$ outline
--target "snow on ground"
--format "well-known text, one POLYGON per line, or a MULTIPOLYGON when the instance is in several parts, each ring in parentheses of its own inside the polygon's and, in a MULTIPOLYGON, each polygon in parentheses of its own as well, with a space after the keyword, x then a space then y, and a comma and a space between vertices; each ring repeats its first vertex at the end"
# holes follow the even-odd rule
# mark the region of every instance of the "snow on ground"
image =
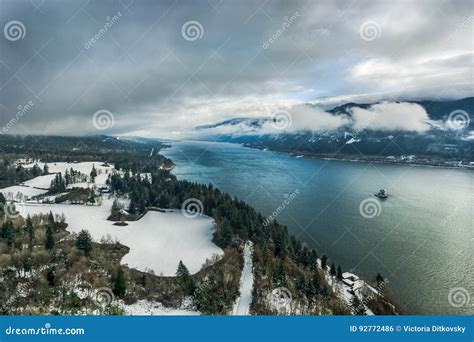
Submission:
POLYGON ((244 247, 244 265, 241 276, 239 289, 240 295, 235 304, 233 310, 233 315, 250 315, 250 305, 252 301, 252 292, 254 280, 253 271, 253 264, 252 260, 253 250, 253 243, 248 240, 244 247))
MULTIPOLYGON (((325 278, 327 282, 331 287, 334 293, 341 299, 350 307, 351 307, 353 296, 354 298, 353 290, 350 286, 340 281, 335 277, 331 276, 330 272, 330 268, 327 264, 324 274, 325 278)), ((366 315, 375 315, 368 307, 364 305, 366 309, 366 315)), ((363 280, 358 280, 360 286, 362 285, 369 286, 363 280)), ((316 261, 321 269, 321 260, 319 259, 316 261)), ((358 296, 361 301, 365 299, 360 296, 358 296)))
MULTIPOLYGON (((93 166, 96 168, 98 174, 95 180, 95 183, 85 182, 69 184, 67 188, 84 188, 101 187, 106 186, 106 181, 114 168, 114 165, 103 166, 103 162, 91 162, 69 163, 63 162, 51 163, 47 163, 50 174, 36 177, 25 182, 20 185, 8 187, 0 190, 5 196, 10 193, 9 199, 19 201, 26 200, 32 197, 46 193, 48 188, 50 188, 51 182, 55 177, 56 173, 60 173, 64 176, 66 170, 73 169, 89 176, 93 166), (20 196, 17 196, 18 193, 24 194, 20 196)), ((22 165, 25 168, 32 168, 36 163, 42 170, 45 164, 46 163, 40 162, 22 165)), ((148 174, 143 174, 143 177, 148 177, 148 174)), ((149 176, 151 180, 151 174, 149 176)))
MULTIPOLYGON (((85 188, 96 186, 104 186, 108 177, 114 169, 113 163, 108 166, 103 166, 104 163, 99 161, 93 161, 91 162, 81 162, 75 163, 59 162, 51 163, 37 162, 38 165, 42 170, 45 164, 47 164, 50 173, 60 173, 64 176, 66 170, 70 170, 71 168, 76 171, 78 171, 85 175, 89 176, 93 166, 96 168, 98 174, 95 180, 95 183, 90 183, 86 182, 82 183, 70 184, 68 188, 76 187, 80 187, 85 188)), ((28 168, 32 168, 36 163, 24 164, 23 167, 28 168)), ((27 182, 30 182, 37 179, 34 179, 27 182)), ((46 188, 49 188, 49 183, 46 188)), ((46 176, 39 176, 42 177, 48 177, 46 176)), ((54 178, 54 175, 51 177, 54 178)))
POLYGON ((38 189, 30 187, 24 186, 11 186, 6 188, 0 189, 0 193, 1 191, 5 197, 9 200, 14 200, 19 201, 36 196, 43 194, 47 192, 47 190, 38 189), (18 194, 19 193, 24 194, 20 196, 17 196, 18 194), (28 198, 20 198, 26 196, 28 198))
POLYGON ((145 300, 140 300, 135 303, 130 305, 124 305, 123 308, 125 312, 125 315, 153 315, 151 316, 160 315, 171 315, 175 316, 188 315, 201 315, 198 311, 193 310, 181 309, 170 308, 164 307, 161 303, 157 302, 153 302, 145 300))
POLYGON ((49 189, 51 184, 51 181, 55 178, 56 174, 49 174, 47 175, 39 176, 24 182, 23 184, 26 186, 37 188, 45 189, 49 189))
MULTIPOLYGON (((110 170, 114 168, 112 163, 107 166, 101 166, 105 163, 98 161, 93 161, 91 162, 80 162, 76 163, 72 162, 55 162, 51 163, 37 162, 38 165, 42 170, 45 164, 47 164, 50 173, 58 173, 60 172, 64 174, 65 170, 70 170, 71 166, 75 170, 87 175, 89 175, 92 169, 93 164, 97 171, 102 170, 105 172, 105 170, 110 170)), ((24 168, 32 168, 36 163, 31 163, 23 165, 24 168)))
POLYGON ((130 252, 124 256, 121 262, 131 267, 144 271, 152 268, 157 275, 174 276, 178 264, 181 259, 192 274, 198 272, 206 260, 215 254, 222 255, 223 251, 212 242, 213 226, 213 220, 204 214, 194 218, 186 218, 179 209, 165 212, 149 211, 139 221, 129 222, 127 226, 115 226, 112 221, 107 221, 114 198, 104 199, 101 206, 58 204, 43 204, 25 203, 17 204, 17 210, 25 215, 30 214, 49 213, 50 210, 55 214, 65 213, 69 231, 78 233, 82 229, 88 230, 96 242, 108 235, 131 248, 130 252))
POLYGON ((151 173, 140 173, 140 179, 145 180, 145 179, 149 181, 148 182, 152 183, 152 177, 151 173))

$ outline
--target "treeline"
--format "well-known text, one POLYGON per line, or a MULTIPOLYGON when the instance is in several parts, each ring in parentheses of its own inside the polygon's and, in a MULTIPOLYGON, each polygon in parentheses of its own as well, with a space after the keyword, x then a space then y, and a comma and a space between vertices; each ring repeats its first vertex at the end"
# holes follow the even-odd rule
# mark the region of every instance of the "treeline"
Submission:
MULTIPOLYGON (((257 285, 255 288, 252 309, 255 314, 273 314, 278 313, 268 306, 267 296, 275 288, 282 287, 289 288, 294 298, 309 303, 305 307, 305 314, 350 314, 350 310, 332 292, 317 265, 318 254, 289 234, 286 227, 275 222, 264 225, 264 217, 246 203, 216 189, 212 184, 204 185, 186 181, 179 181, 168 171, 151 167, 149 163, 146 168, 152 175, 152 182, 139 176, 139 172, 131 176, 125 170, 125 176, 111 175, 110 184, 112 191, 118 194, 130 193, 129 212, 138 215, 144 212, 147 207, 180 208, 185 200, 192 198, 199 200, 202 204, 202 213, 212 217, 216 223, 216 230, 213 241, 223 249, 239 246, 244 241, 251 240, 254 244, 254 270, 257 285)), ((342 269, 333 264, 334 276, 342 277, 342 269)), ((187 281, 187 288, 194 288, 187 281)), ((195 296, 199 306, 199 296, 195 296)), ((183 272, 179 271, 180 277, 183 272)), ((191 289, 188 294, 192 295, 191 289)))
POLYGON ((16 165, 12 159, 8 157, 0 155, 0 188, 8 187, 9 186, 19 184, 26 181, 31 179, 48 173, 48 171, 42 169, 36 164, 31 168, 25 168, 21 165, 16 165))
POLYGON ((66 231, 67 224, 64 215, 54 215, 50 213, 23 218, 5 219, 0 227, 0 294, 0 315, 21 314, 58 314, 62 315, 91 313, 95 311, 102 314, 122 314, 120 307, 112 305, 104 305, 96 300, 95 289, 108 286, 116 298, 123 298, 127 288, 123 267, 119 265, 119 261, 129 248, 116 243, 97 244, 93 242, 89 232, 83 229, 77 236, 66 231))

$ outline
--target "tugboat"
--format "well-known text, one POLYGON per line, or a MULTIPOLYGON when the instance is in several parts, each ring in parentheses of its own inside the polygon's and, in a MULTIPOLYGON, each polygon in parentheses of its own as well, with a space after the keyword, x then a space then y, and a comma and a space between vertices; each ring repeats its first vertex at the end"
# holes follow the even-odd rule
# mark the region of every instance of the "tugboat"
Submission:
POLYGON ((378 193, 374 195, 377 197, 382 198, 380 199, 384 199, 388 198, 388 194, 385 189, 380 189, 378 193))

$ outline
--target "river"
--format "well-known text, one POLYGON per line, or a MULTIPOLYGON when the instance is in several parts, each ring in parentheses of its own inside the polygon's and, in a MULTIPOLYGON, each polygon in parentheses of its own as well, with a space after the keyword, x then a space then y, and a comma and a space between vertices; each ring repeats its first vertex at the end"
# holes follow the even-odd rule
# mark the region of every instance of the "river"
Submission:
POLYGON ((472 247, 474 243, 474 172, 466 170, 422 166, 375 164, 360 162, 298 158, 282 153, 252 149, 235 144, 208 142, 186 142, 171 142, 171 147, 160 152, 173 160, 176 165, 173 172, 178 178, 213 184, 222 190, 245 201, 267 216, 273 215, 277 221, 286 225, 295 236, 336 262, 346 271, 351 271, 368 280, 373 280, 378 271, 388 279, 389 289, 406 314, 474 314, 474 252, 472 247), (372 195, 383 187, 391 194, 388 199, 378 200, 372 195))

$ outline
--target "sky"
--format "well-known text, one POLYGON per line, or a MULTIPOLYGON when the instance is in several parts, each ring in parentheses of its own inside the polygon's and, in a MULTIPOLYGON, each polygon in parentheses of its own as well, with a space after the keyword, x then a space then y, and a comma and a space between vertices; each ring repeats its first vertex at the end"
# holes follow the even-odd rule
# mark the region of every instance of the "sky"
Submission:
MULTIPOLYGON (((282 109, 294 114, 293 121, 302 128, 316 115, 323 129, 330 129, 343 123, 346 118, 329 118, 324 110, 349 101, 359 103, 424 99, 456 99, 473 96, 473 44, 474 6, 472 1, 376 1, 358 0, 336 1, 240 1, 222 0, 180 1, 124 0, 117 1, 97 0, 56 1, 46 0, 0 0, 0 25, 4 28, 0 40, 0 134, 53 134, 70 135, 101 134, 175 138, 199 125, 213 123, 236 117, 264 117, 282 109), (315 106, 314 114, 300 108, 306 102, 315 106)), ((406 103, 383 113, 383 125, 411 125, 406 103)), ((415 109, 414 129, 423 133, 426 114, 415 109)), ((362 110, 354 114, 363 119, 367 113, 362 110)))

